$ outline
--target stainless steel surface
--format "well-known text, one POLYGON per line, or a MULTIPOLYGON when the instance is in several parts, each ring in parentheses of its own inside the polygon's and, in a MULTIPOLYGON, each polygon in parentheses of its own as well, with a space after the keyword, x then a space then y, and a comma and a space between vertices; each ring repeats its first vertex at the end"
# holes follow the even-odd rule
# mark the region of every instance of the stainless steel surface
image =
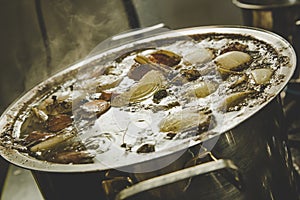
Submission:
POLYGON ((266 10, 270 9, 287 7, 294 6, 300 4, 300 1, 298 0, 233 0, 232 2, 239 7, 244 9, 261 10, 266 10))
MULTIPOLYGON (((225 122, 227 131, 233 128, 247 119, 267 105, 286 85, 293 73, 296 63, 296 57, 292 47, 282 38, 272 33, 260 30, 250 28, 218 26, 216 27, 204 27, 184 29, 175 31, 164 32, 155 36, 135 41, 130 43, 131 48, 136 48, 135 45, 145 44, 148 42, 164 38, 164 39, 179 38, 185 35, 212 33, 224 33, 247 34, 252 36, 257 39, 265 41, 271 44, 278 51, 280 51, 283 56, 287 56, 290 60, 288 64, 279 69, 280 73, 284 76, 284 80, 277 85, 271 87, 268 92, 272 94, 272 97, 260 105, 253 108, 249 108, 248 112, 235 118, 233 122, 225 122)), ((23 96, 5 111, 0 120, 0 129, 6 131, 13 136, 17 136, 22 121, 17 120, 16 122, 14 116, 18 116, 27 109, 26 105, 27 105, 36 98, 39 98, 42 94, 47 92, 49 87, 51 88, 67 80, 72 79, 79 69, 83 68, 90 63, 95 62, 104 56, 128 49, 128 44, 126 44, 121 46, 88 58, 74 65, 41 83, 23 96), (14 128, 10 129, 13 124, 14 128)), ((9 148, 0 148, 1 151, 4 158, 15 164, 25 168, 29 168, 35 170, 58 172, 70 172, 102 170, 107 169, 109 167, 100 163, 80 165, 66 165, 51 163, 51 164, 32 158, 27 155, 23 154, 16 150, 9 148)), ((139 160, 140 163, 167 155, 162 153, 155 153, 139 160)), ((136 163, 134 158, 125 163, 128 166, 136 163)), ((124 162, 121 166, 116 163, 116 166, 109 166, 116 168, 124 167, 124 162)), ((215 133, 216 136, 223 133, 215 133)), ((202 141, 206 141, 203 137, 202 141)))
POLYGON ((133 199, 177 199, 197 199, 199 196, 205 199, 226 199, 251 200, 256 199, 261 200, 270 199, 299 199, 297 192, 297 187, 292 164, 291 156, 287 144, 287 140, 286 129, 279 97, 265 107, 263 111, 257 113, 246 121, 235 128, 221 135, 217 143, 211 152, 216 158, 231 159, 239 169, 244 188, 240 190, 233 184, 228 181, 228 177, 222 173, 211 173, 206 176, 198 176, 193 178, 184 193, 179 192, 172 187, 165 186, 136 195, 133 199))
MULTIPOLYGON (((15 98, 21 93, 25 83, 27 89, 32 87, 31 83, 35 81, 29 76, 23 80, 27 73, 27 67, 29 73, 34 74, 35 67, 41 65, 41 62, 33 62, 39 58, 44 58, 45 54, 44 49, 40 48, 36 51, 37 45, 41 46, 42 42, 40 33, 35 26, 37 24, 32 3, 34 0, 24 2, 14 0, 1 3, 2 13, 1 25, 6 28, 1 31, 2 44, 2 63, 1 83, 0 113, 15 98), (10 78, 18 76, 18 80, 10 78)), ((153 1, 134 0, 135 6, 138 10, 142 26, 148 26, 157 23, 164 22, 174 28, 186 26, 197 26, 207 24, 241 24, 242 20, 237 8, 232 5, 230 0, 220 1, 217 5, 213 2, 208 0, 195 1, 191 0, 182 4, 178 4, 172 0, 164 1, 157 0, 153 1), (189 12, 181 12, 185 10, 189 12)), ((88 39, 88 44, 92 46, 90 37, 101 39, 107 37, 113 33, 97 29, 93 29, 91 33, 86 26, 96 27, 99 20, 93 20, 93 17, 84 17, 85 6, 96 8, 97 12, 90 11, 85 14, 92 16, 100 14, 102 19, 106 20, 112 16, 110 11, 109 16, 101 10, 109 10, 99 0, 97 4, 89 0, 88 5, 84 6, 80 6, 81 2, 73 2, 68 0, 60 1, 50 1, 53 3, 58 2, 60 6, 58 9, 53 6, 42 6, 46 11, 46 19, 47 29, 56 46, 51 50, 57 52, 57 56, 64 55, 72 60, 75 57, 69 55, 69 50, 64 47, 73 48, 77 43, 75 37, 79 38, 81 34, 86 35, 83 40, 88 39), (55 42, 67 36, 70 42, 66 42, 56 43, 55 42), (58 27, 69 27, 71 22, 73 26, 69 30, 71 34, 66 33, 66 29, 58 27), (75 8, 77 12, 68 12, 75 8), (77 24, 82 22, 83 28, 77 24), (96 6, 98 3, 102 6, 96 6), (50 19, 53 23, 48 22, 50 19), (61 37, 53 37, 56 35, 61 37), (67 22, 70 18, 70 23, 67 22)), ((8 190, 6 186, 3 192, 8 200, 19 200, 18 195, 28 189, 30 194, 29 196, 23 196, 21 200, 31 200, 38 196, 34 191, 24 185, 18 186, 18 178, 9 179, 12 174, 8 174, 8 179, 16 181, 10 181, 6 184, 13 188, 17 186, 19 190, 8 190)), ((121 19, 120 11, 116 7, 116 2, 112 3, 114 6, 113 12, 118 14, 113 15, 121 19)), ((85 56, 84 48, 80 47, 73 51, 81 54, 76 56, 85 56)), ((108 25, 115 33, 122 30, 109 22, 108 25)), ((34 180, 29 175, 27 185, 35 185, 34 180)), ((58 69, 57 63, 65 67, 66 65, 58 62, 52 66, 58 69)), ((5 175, 2 176, 2 181, 4 181, 5 175)), ((125 28, 128 25, 123 22, 125 28)), ((79 44, 87 44, 85 41, 79 44)), ((3 172, 3 166, 1 166, 1 172, 3 172)), ((38 79, 42 78, 39 73, 38 79)), ((25 169, 17 168, 22 171, 25 169)), ((116 22, 121 20, 115 19, 116 22)), ((56 60, 64 62, 60 59, 56 60)), ((42 69, 38 67, 38 70, 42 69)))
MULTIPOLYGON (((194 178, 184 194, 190 197, 195 197, 202 196, 208 199, 214 199, 222 197, 222 199, 269 199, 276 198, 280 199, 287 198, 291 200, 297 198, 292 172, 291 161, 288 148, 285 146, 286 136, 284 133, 284 128, 281 104, 277 96, 287 83, 291 76, 295 68, 296 62, 296 58, 292 48, 285 40, 271 33, 254 29, 238 27, 202 27, 168 32, 153 38, 168 38, 177 37, 179 32, 182 35, 197 34, 201 34, 209 32, 247 34, 251 35, 258 39, 265 41, 272 44, 274 48, 290 58, 290 62, 288 66, 283 67, 280 71, 285 77, 283 82, 271 89, 271 93, 275 95, 269 100, 256 108, 249 114, 243 116, 236 121, 231 122, 232 126, 228 126, 227 132, 221 134, 212 152, 218 159, 230 159, 238 166, 240 170, 247 189, 244 191, 237 190, 235 186, 226 181, 216 174, 211 174, 205 177, 194 178), (197 188, 201 186, 201 191, 197 188)), ((99 186, 99 182, 105 179, 105 171, 110 168, 98 164, 76 165, 70 165, 52 164, 34 159, 20 153, 12 149, 2 148, 1 150, 4 157, 17 165, 31 169, 38 183, 41 190, 48 199, 64 199, 68 197, 77 198, 84 198, 86 194, 90 194, 94 198, 100 198, 105 196, 104 192, 99 186)), ((26 104, 35 98, 37 98, 50 87, 58 84, 73 76, 77 69, 84 66, 89 63, 94 61, 104 56, 100 54, 89 58, 78 63, 44 82, 32 90, 21 98, 7 110, 0 120, 0 125, 1 129, 9 130, 10 123, 15 123, 14 119, 9 116, 18 116, 26 104)), ((127 164, 140 167, 145 166, 150 163, 155 164, 156 159, 165 159, 159 153, 154 157, 148 157, 141 161, 141 165, 132 160, 127 164)), ((143 177, 137 174, 126 174, 128 176, 142 181, 143 177)), ((196 154, 199 150, 200 141, 199 144, 192 147, 196 154)), ((151 41, 151 37, 144 40, 140 40, 137 42, 144 42, 151 41)), ((158 175, 162 172, 157 171, 152 173, 152 175, 158 175)), ((113 49, 104 53, 113 53, 117 49, 113 49)), ((210 139, 206 138, 207 142, 212 141, 215 137, 210 139)), ((126 44, 118 49, 127 48, 126 44)), ((162 193, 171 193, 167 189, 162 193)))
MULTIPOLYGON (((213 161, 195 166, 176 171, 168 174, 163 175, 137 183, 137 184, 123 190, 117 195, 115 199, 118 200, 126 199, 127 198, 142 192, 173 183, 199 175, 203 175, 212 172, 220 170, 229 169, 233 170, 238 171, 237 165, 236 167, 233 162, 229 160, 215 160, 217 161, 213 161)), ((240 181, 239 177, 235 175, 234 179, 238 182, 240 181)), ((178 191, 174 191, 175 194, 178 191)))

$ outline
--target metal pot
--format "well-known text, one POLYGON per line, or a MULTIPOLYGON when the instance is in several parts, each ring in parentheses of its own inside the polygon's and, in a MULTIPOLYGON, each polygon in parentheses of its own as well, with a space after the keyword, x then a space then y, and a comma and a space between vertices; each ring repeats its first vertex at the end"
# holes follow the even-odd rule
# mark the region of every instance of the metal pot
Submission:
MULTIPOLYGON (((198 197, 209 199, 298 199, 297 195, 290 154, 286 142, 286 136, 284 130, 284 121, 279 100, 281 99, 275 98, 270 104, 243 123, 221 135, 216 144, 211 152, 216 158, 222 158, 222 160, 212 161, 208 163, 182 170, 172 174, 165 175, 150 179, 124 190, 119 194, 117 199, 124 199, 132 194, 144 192, 144 190, 152 189, 159 186, 163 186, 190 177, 198 176, 192 180, 192 183, 185 193, 179 195, 181 199, 195 199, 198 197), (199 176, 210 172, 215 172, 204 176, 199 176)), ((160 194, 165 196, 174 194, 174 188, 165 186, 159 189, 160 194)), ((152 190, 152 195, 156 192, 152 190)), ((151 196, 147 198, 151 199, 151 196)))
MULTIPOLYGON (((276 33, 282 36, 291 42, 295 49, 298 54, 300 51, 299 27, 300 13, 300 0, 264 0, 260 1, 254 0, 233 0, 232 2, 238 7, 242 10, 244 25, 262 28, 276 33)), ((299 74, 299 67, 298 67, 294 76, 294 77, 298 78, 299 74)))
MULTIPOLYGON (((181 198, 194 199, 199 197, 209 199, 298 199, 289 150, 286 144, 286 138, 284 120, 279 94, 291 77, 296 65, 296 56, 291 45, 278 35, 261 30, 243 27, 203 27, 164 32, 148 37, 134 41, 129 41, 125 44, 107 50, 101 53, 95 53, 90 57, 68 68, 40 84, 23 96, 7 109, 0 119, 0 128, 2 132, 2 140, 1 155, 11 163, 31 170, 45 199, 81 199, 85 198, 92 199, 110 198, 123 199, 127 198, 142 199, 176 199, 181 198), (245 34, 271 44, 278 51, 289 58, 289 62, 279 70, 284 77, 282 82, 271 89, 273 96, 265 102, 252 110, 249 114, 238 117, 233 121, 228 122, 228 127, 224 132, 216 134, 212 137, 207 137, 183 149, 178 148, 172 152, 145 157, 140 160, 130 159, 124 164, 113 166, 106 166, 99 163, 91 164, 69 165, 51 163, 35 159, 12 148, 7 147, 9 140, 5 138, 18 137, 18 131, 22 122, 22 117, 29 104, 35 101, 52 88, 72 78, 81 69, 99 60, 103 57, 117 54, 124 51, 128 51, 146 43, 158 44, 168 40, 175 41, 181 37, 191 35, 208 33, 231 34, 245 34), (161 169, 141 173, 141 169, 150 168, 168 160, 177 160, 171 164, 161 169), (213 150, 208 148, 214 144, 213 150)), ((129 35, 136 37, 135 33, 128 33, 117 38, 125 38, 129 35)), ((145 33, 146 31, 141 30, 137 33, 145 33)))

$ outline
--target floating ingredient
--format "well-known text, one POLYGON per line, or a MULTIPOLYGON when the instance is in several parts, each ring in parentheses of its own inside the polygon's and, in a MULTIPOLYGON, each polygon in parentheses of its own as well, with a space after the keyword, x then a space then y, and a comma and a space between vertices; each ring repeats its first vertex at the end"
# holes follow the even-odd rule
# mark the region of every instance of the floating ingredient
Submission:
POLYGON ((105 75, 111 75, 118 76, 122 74, 122 70, 119 70, 121 69, 114 67, 116 66, 108 66, 103 73, 105 75))
POLYGON ((123 61, 126 57, 137 54, 138 53, 142 52, 146 50, 155 49, 153 48, 149 47, 151 48, 146 48, 136 49, 132 50, 121 55, 117 58, 114 60, 119 63, 123 61))
POLYGON ((34 114, 37 118, 39 120, 43 122, 46 122, 48 119, 48 115, 43 111, 36 108, 32 108, 32 110, 34 114))
MULTIPOLYGON (((105 90, 115 87, 122 81, 122 77, 113 75, 103 75, 99 77, 96 82, 97 82, 97 87, 95 88, 96 92, 103 92, 101 91, 105 90)), ((93 87, 87 87, 90 89, 93 87)))
POLYGON ((158 103, 164 98, 168 96, 168 93, 166 89, 163 89, 156 91, 153 96, 153 101, 154 103, 158 103))
POLYGON ((136 61, 136 62, 142 65, 145 64, 151 64, 151 62, 146 56, 138 55, 133 59, 136 61))
POLYGON ((270 80, 273 74, 273 70, 272 70, 268 68, 261 68, 259 69, 255 69, 251 71, 251 74, 256 84, 260 85, 269 83, 270 80))
POLYGON ((231 51, 220 55, 214 60, 217 65, 221 68, 234 71, 239 69, 241 65, 243 65, 250 61, 251 60, 251 56, 248 54, 243 52, 237 51, 231 51))
POLYGON ((179 112, 177 112, 169 115, 164 119, 161 121, 160 126, 160 131, 163 132, 172 132, 177 133, 186 129, 197 126, 199 117, 198 113, 189 112, 183 111, 179 112))
POLYGON ((102 91, 102 92, 99 98, 102 100, 109 101, 110 101, 113 95, 111 92, 102 91))
POLYGON ((142 73, 142 76, 148 72, 152 70, 155 70, 167 73, 170 71, 170 67, 166 65, 163 67, 161 67, 160 63, 154 62, 148 57, 141 55, 137 55, 134 59, 137 64, 133 65, 128 75, 129 76, 131 76, 134 80, 138 80, 141 79, 137 77, 141 75, 137 73, 142 73), (133 77, 137 76, 136 78, 133 77), (140 69, 138 68, 141 67, 140 69))
POLYGON ((120 107, 126 105, 130 103, 140 102, 150 97, 157 91, 162 87, 164 79, 163 75, 160 72, 152 70, 143 76, 143 77, 135 86, 131 87, 128 91, 121 94, 115 97, 112 101, 111 105, 115 107, 120 107))
POLYGON ((160 131, 170 133, 170 132, 175 133, 186 131, 196 128, 198 133, 202 132, 212 125, 214 126, 215 125, 211 124, 212 114, 210 113, 199 111, 197 112, 189 110, 182 110, 182 111, 174 113, 169 115, 164 119, 160 122, 160 131))
POLYGON ((241 75, 244 73, 242 72, 234 71, 220 67, 216 68, 218 69, 218 73, 219 72, 222 79, 223 80, 225 80, 229 77, 227 76, 234 75, 241 75))
POLYGON ((188 90, 188 95, 192 97, 203 98, 211 94, 217 90, 218 86, 219 85, 215 82, 207 81, 202 81, 196 84, 191 86, 188 90))
POLYGON ((237 106, 245 100, 250 94, 254 94, 256 92, 254 91, 242 91, 244 92, 239 92, 228 95, 224 101, 222 102, 221 106, 221 110, 226 111, 230 111, 233 107, 237 106))
POLYGON ((141 84, 135 89, 137 90, 133 90, 130 97, 130 102, 139 102, 144 100, 150 97, 159 87, 159 85, 155 83, 144 83, 146 84, 141 84))
POLYGON ((178 55, 173 52, 165 50, 159 50, 155 52, 151 54, 150 53, 149 59, 151 62, 171 67, 178 65, 180 62, 182 57, 178 55))
POLYGON ((37 111, 39 116, 41 117, 41 110, 44 114, 49 115, 54 115, 64 113, 68 113, 72 111, 72 100, 71 93, 69 92, 59 92, 61 93, 56 93, 54 94, 50 97, 46 99, 35 109, 37 109, 36 111, 32 110, 35 112, 37 111))
POLYGON ((61 130, 71 125, 72 124, 72 120, 70 116, 65 114, 57 114, 59 115, 50 116, 47 122, 47 127, 49 131, 56 132, 61 130))
POLYGON ((48 161, 57 163, 72 164, 94 162, 98 164, 106 161, 105 155, 117 156, 112 160, 126 163, 123 159, 145 156, 150 156, 144 153, 153 152, 159 156, 171 144, 175 145, 175 149, 180 147, 182 142, 191 141, 190 145, 205 140, 219 133, 248 115, 264 102, 272 97, 272 87, 281 84, 283 73, 277 76, 277 72, 284 64, 289 65, 289 60, 282 64, 285 56, 279 51, 274 51, 273 46, 249 36, 245 37, 239 34, 211 34, 190 35, 184 39, 170 38, 156 41, 148 40, 146 45, 138 42, 108 52, 94 59, 64 76, 51 79, 44 87, 39 87, 35 97, 29 102, 24 114, 22 109, 15 128, 19 128, 14 139, 8 129, 7 131, 11 138, 5 139, 5 144, 9 147, 16 144, 13 148, 36 158, 41 161, 48 161), (274 70, 272 78, 268 85, 258 85, 254 73, 256 68, 268 68, 274 70), (234 59, 226 63, 223 59, 235 58, 240 51, 242 55, 251 55, 250 59, 234 59), (69 115, 72 121, 68 127, 68 120, 58 120, 53 117, 62 114, 69 115), (255 90, 256 93, 237 97, 230 94, 244 91, 255 90), (60 135, 73 131, 74 135, 68 139, 59 139, 60 135), (223 124, 223 119, 236 119, 236 121, 223 124), (219 109, 222 103, 224 110, 231 112, 226 113, 219 109), (160 83, 156 84, 156 78, 160 76, 160 83), (142 49, 143 45, 154 47, 142 49), (199 40, 189 39, 199 36, 199 40), (41 149, 37 144, 46 146, 41 149), (30 152, 31 147, 37 151, 30 152), (98 159, 93 159, 94 154, 98 159), (118 107, 108 108, 115 105, 118 107), (96 114, 101 117, 97 119, 96 114))
POLYGON ((39 143, 34 146, 33 145, 30 149, 30 151, 34 152, 43 151, 49 150, 62 143, 69 139, 70 139, 76 135, 72 132, 68 132, 66 133, 61 133, 44 141, 39 143))
POLYGON ((85 117, 89 118, 94 116, 96 114, 97 118, 98 117, 105 113, 110 107, 110 103, 107 101, 100 99, 98 100, 94 100, 86 103, 81 106, 82 109, 85 113, 85 117))
POLYGON ((93 160, 94 156, 88 152, 86 151, 71 151, 69 152, 60 152, 54 155, 49 161, 64 164, 82 164, 93 163, 93 160))
POLYGON ((132 66, 128 74, 128 76, 131 80, 132 79, 136 81, 139 81, 145 74, 152 70, 155 70, 156 67, 152 66, 154 65, 148 64, 136 64, 132 66))
POLYGON ((185 77, 188 81, 194 81, 201 77, 201 75, 199 71, 195 69, 182 69, 180 72, 184 78, 185 77))
POLYGON ((245 74, 241 75, 243 76, 238 77, 238 79, 228 87, 231 89, 232 89, 244 83, 248 80, 248 76, 245 74))
POLYGON ((27 146, 31 146, 35 144, 43 141, 51 137, 55 136, 55 134, 53 133, 49 133, 37 131, 33 131, 30 133, 24 138, 24 144, 27 146))
POLYGON ((148 153, 155 152, 155 145, 151 144, 143 144, 142 146, 137 149, 137 153, 148 153))
POLYGON ((203 48, 199 48, 201 49, 195 49, 194 51, 187 53, 189 54, 184 55, 184 60, 185 60, 193 64, 201 64, 206 63, 212 60, 214 56, 211 50, 203 48))

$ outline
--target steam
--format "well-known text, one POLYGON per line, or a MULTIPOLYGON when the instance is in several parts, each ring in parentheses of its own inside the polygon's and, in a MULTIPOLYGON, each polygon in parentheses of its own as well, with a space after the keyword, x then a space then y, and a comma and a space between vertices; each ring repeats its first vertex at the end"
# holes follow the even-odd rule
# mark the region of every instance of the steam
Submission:
POLYGON ((87 3, 83 1, 76 1, 67 0, 63 1, 43 1, 43 6, 45 21, 49 38, 49 42, 52 56, 51 69, 51 73, 54 73, 61 69, 66 67, 87 56, 92 49, 103 40, 118 33, 128 29, 128 22, 122 4, 114 1, 96 1, 87 3))

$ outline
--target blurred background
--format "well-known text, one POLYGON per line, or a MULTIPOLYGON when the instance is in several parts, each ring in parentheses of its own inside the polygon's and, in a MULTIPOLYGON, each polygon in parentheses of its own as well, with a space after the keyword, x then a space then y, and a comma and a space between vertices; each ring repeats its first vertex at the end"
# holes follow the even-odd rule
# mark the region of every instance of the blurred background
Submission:
MULTIPOLYGON (((164 24, 171 29, 208 25, 242 25, 242 11, 229 0, 186 0, 182 1, 166 0, 153 0, 149 1, 141 0, 53 0, 49 1, 35 0, 0 0, 0 38, 1 42, 0 49, 0 114, 4 111, 11 103, 26 91, 58 71, 87 56, 92 49, 102 41, 114 35, 131 29, 150 26, 160 23, 164 24)), ((9 166, 5 161, 0 159, 0 185, 2 189, 1 200, 26 200, 43 199, 29 171, 13 166, 9 166)))

